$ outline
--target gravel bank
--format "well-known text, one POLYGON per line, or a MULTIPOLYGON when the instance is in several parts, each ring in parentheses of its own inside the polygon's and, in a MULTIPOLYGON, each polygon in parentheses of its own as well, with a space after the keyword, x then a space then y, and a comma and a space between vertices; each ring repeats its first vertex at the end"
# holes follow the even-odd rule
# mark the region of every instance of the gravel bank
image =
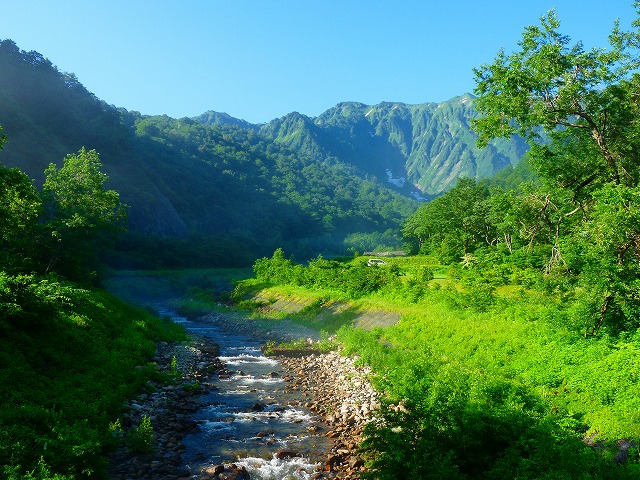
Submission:
POLYGON ((364 462, 357 451, 364 427, 371 417, 371 415, 379 406, 377 394, 368 381, 371 372, 368 368, 356 365, 356 359, 343 356, 336 352, 332 352, 325 354, 314 354, 302 356, 278 356, 280 361, 290 374, 286 377, 289 389, 301 391, 307 396, 305 406, 324 418, 328 431, 327 436, 334 439, 334 445, 326 460, 325 471, 333 473, 332 478, 347 479, 357 479, 364 468, 364 462))
POLYGON ((113 480, 166 480, 191 479, 190 472, 182 466, 183 462, 181 455, 185 450, 182 440, 184 435, 198 428, 196 422, 191 419, 192 414, 203 406, 197 398, 208 390, 217 388, 211 381, 214 374, 224 372, 225 368, 218 358, 218 351, 216 346, 201 340, 196 340, 187 345, 168 344, 164 342, 158 343, 154 359, 160 372, 168 373, 179 372, 175 381, 158 383, 149 381, 147 391, 127 403, 127 411, 121 418, 121 431, 117 432, 121 440, 117 450, 110 455, 109 478, 113 480), (154 429, 149 435, 136 435, 145 417, 149 419, 154 429))

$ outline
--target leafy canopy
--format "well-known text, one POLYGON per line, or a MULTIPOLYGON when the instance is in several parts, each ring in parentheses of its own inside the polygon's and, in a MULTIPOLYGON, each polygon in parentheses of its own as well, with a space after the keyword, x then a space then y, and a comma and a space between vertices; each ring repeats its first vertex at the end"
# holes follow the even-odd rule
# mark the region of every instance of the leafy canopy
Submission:
MULTIPOLYGON (((541 241, 548 247, 547 274, 562 271, 576 282, 575 299, 584 317, 593 319, 593 325, 586 333, 596 333, 605 322, 619 331, 638 325, 637 314, 640 309, 640 295, 635 281, 640 275, 640 227, 636 220, 640 189, 640 126, 638 122, 640 77, 640 2, 633 3, 639 18, 633 22, 631 31, 624 33, 616 22, 610 35, 608 48, 585 50, 581 42, 571 44, 570 38, 558 32, 560 24, 554 10, 541 17, 540 25, 526 27, 516 52, 508 54, 501 50, 492 64, 475 69, 477 98, 476 106, 481 116, 473 122, 482 146, 495 137, 507 137, 515 133, 525 136, 530 144, 529 161, 545 185, 527 198, 520 195, 505 203, 532 207, 524 209, 501 207, 509 221, 498 225, 506 242, 517 240, 513 230, 519 225, 520 240, 529 240, 528 248, 541 241)), ((495 200, 492 207, 500 207, 495 200)))
POLYGON ((17 168, 9 169, 0 165, 0 240, 3 244, 12 242, 32 230, 42 211, 42 201, 31 180, 17 168))
POLYGON ((127 206, 121 203, 118 192, 104 188, 108 178, 102 171, 98 153, 94 150, 87 151, 83 148, 76 154, 67 155, 60 170, 53 163, 45 170, 46 178, 43 188, 43 196, 45 207, 44 228, 48 236, 46 243, 48 262, 46 270, 58 269, 71 278, 77 278, 86 274, 88 269, 94 267, 100 250, 111 244, 117 234, 125 230, 126 214, 127 206))
MULTIPOLYGON (((477 84, 475 92, 479 97, 475 105, 482 116, 472 122, 478 134, 480 145, 485 146, 492 137, 508 137, 516 132, 527 138, 534 147, 534 161, 543 177, 556 182, 560 187, 569 188, 579 197, 586 186, 608 181, 636 183, 638 171, 637 153, 638 139, 633 133, 637 126, 637 104, 634 93, 637 89, 637 72, 640 65, 639 47, 640 43, 640 19, 632 23, 636 30, 629 32, 622 32, 617 21, 609 37, 610 48, 585 50, 581 42, 570 45, 570 38, 559 33, 560 22, 553 10, 542 17, 540 25, 527 27, 519 44, 520 50, 508 55, 501 49, 492 64, 482 66, 474 70, 477 84), (541 135, 544 131, 550 137, 552 142, 544 142, 541 135)), ((640 13, 640 1, 633 4, 640 13)))

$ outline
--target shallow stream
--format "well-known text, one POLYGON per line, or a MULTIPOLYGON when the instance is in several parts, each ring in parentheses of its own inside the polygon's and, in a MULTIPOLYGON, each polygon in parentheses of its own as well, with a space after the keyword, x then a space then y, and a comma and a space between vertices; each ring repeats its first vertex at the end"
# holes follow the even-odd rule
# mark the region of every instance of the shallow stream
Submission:
POLYGON ((216 375, 213 381, 214 390, 200 397, 203 408, 194 413, 193 419, 197 421, 200 428, 194 433, 185 436, 183 442, 187 449, 183 454, 184 462, 196 479, 204 467, 233 463, 246 467, 252 479, 269 480, 311 479, 318 465, 325 459, 331 444, 320 425, 320 419, 301 405, 305 402, 300 393, 286 391, 285 373, 281 365, 275 360, 262 355, 260 341, 243 332, 231 331, 229 323, 217 324, 213 318, 210 322, 193 321, 174 315, 165 311, 189 331, 218 345, 220 349, 220 359, 232 373, 216 375))

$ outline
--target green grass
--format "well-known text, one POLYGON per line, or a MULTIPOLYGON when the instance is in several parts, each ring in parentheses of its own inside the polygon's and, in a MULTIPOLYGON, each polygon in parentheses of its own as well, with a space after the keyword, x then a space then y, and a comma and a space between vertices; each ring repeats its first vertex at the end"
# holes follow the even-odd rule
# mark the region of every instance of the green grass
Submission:
MULTIPOLYGON (((640 396, 637 392, 640 368, 640 333, 630 332, 614 337, 605 336, 584 338, 583 320, 576 319, 576 309, 566 301, 566 293, 545 293, 530 286, 544 279, 533 271, 494 267, 487 277, 439 267, 432 259, 417 257, 392 259, 385 268, 396 268, 398 278, 356 298, 334 285, 330 289, 319 284, 314 287, 278 283, 265 289, 264 279, 243 282, 244 295, 257 295, 275 300, 289 296, 308 306, 286 317, 322 331, 337 331, 346 351, 356 353, 378 373, 377 384, 393 403, 402 399, 422 414, 419 418, 404 419, 389 410, 387 419, 392 422, 409 422, 407 436, 399 435, 397 444, 385 443, 394 433, 384 430, 370 432, 371 443, 365 448, 374 472, 382 477, 392 463, 390 455, 401 456, 404 447, 432 449, 423 453, 424 460, 437 472, 436 465, 461 474, 455 478, 631 478, 638 474, 638 449, 632 449, 626 467, 613 466, 617 440, 640 441, 640 396), (400 314, 402 320, 396 326, 365 331, 349 327, 360 313, 384 309, 400 314), (438 437, 440 430, 456 440, 456 447, 441 437, 438 444, 430 444, 425 437, 438 437), (583 442, 585 438, 600 442, 603 448, 594 450, 583 442), (423 281, 424 267, 432 270, 434 279, 423 281), (478 456, 476 465, 468 462, 464 457, 478 456), (486 442, 482 436, 492 439, 493 446, 486 442), (340 311, 330 308, 340 304, 340 311)), ((282 264, 279 278, 308 282, 299 266, 287 274, 290 265, 282 264)), ((421 464, 423 460, 407 457, 405 463, 421 464)), ((415 471, 416 478, 441 478, 424 476, 426 471, 415 471)), ((367 261, 361 257, 350 263, 367 261)))
POLYGON ((150 362, 154 354, 156 340, 176 341, 186 338, 183 329, 177 325, 154 317, 144 310, 127 306, 102 290, 84 290, 57 278, 28 276, 16 277, 0 276, 0 309, 4 309, 0 323, 0 465, 0 475, 12 479, 35 477, 50 478, 99 478, 104 474, 106 463, 105 452, 114 446, 113 426, 122 412, 124 402, 141 391, 149 378, 159 378, 155 366, 150 362))

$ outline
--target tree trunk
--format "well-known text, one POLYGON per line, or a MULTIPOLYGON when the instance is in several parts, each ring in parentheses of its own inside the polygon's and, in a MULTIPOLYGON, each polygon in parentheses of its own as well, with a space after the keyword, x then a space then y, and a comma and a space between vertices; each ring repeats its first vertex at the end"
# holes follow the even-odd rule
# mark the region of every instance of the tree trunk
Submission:
POLYGON ((595 335, 599 330, 603 324, 605 317, 611 302, 613 298, 613 294, 608 294, 605 298, 603 303, 600 309, 600 315, 594 324, 589 333, 585 332, 585 337, 595 335))

